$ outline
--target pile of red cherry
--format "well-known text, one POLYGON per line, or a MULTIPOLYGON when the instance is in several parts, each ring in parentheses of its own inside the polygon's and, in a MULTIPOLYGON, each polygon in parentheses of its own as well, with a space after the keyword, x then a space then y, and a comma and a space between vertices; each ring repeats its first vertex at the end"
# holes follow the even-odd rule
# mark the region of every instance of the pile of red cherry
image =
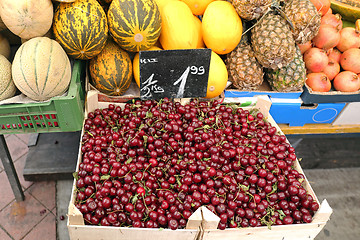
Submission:
POLYGON ((109 104, 107 108, 95 110, 89 113, 84 124, 81 149, 82 161, 76 174, 76 206, 83 214, 85 223, 94 225, 151 228, 169 228, 173 230, 186 227, 187 219, 201 206, 205 206, 220 217, 219 229, 242 227, 251 227, 301 223, 311 223, 313 214, 318 210, 319 205, 303 187, 304 175, 295 170, 293 166, 296 159, 295 150, 287 141, 285 136, 278 133, 275 127, 271 125, 258 110, 245 110, 234 104, 220 104, 220 100, 202 101, 195 99, 185 104, 166 99, 157 100, 137 100, 122 107, 109 104))

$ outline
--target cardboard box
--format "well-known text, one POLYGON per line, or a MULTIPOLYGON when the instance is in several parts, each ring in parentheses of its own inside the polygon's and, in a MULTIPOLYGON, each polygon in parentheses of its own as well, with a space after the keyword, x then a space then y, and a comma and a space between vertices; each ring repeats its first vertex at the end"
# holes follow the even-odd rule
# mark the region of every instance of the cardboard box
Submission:
POLYGON ((328 92, 320 92, 314 91, 309 87, 305 84, 303 88, 305 89, 301 95, 301 97, 302 101, 306 104, 319 103, 330 103, 349 102, 360 102, 360 90, 355 92, 343 92, 332 90, 328 92))
POLYGON ((278 98, 295 99, 299 98, 303 91, 285 92, 279 92, 271 90, 270 86, 267 81, 264 81, 257 91, 243 91, 236 89, 227 89, 224 91, 225 97, 252 97, 262 95, 266 95, 272 98, 278 98))
POLYGON ((353 102, 351 103, 347 103, 343 110, 341 112, 338 116, 333 123, 333 125, 346 125, 359 124, 360 126, 360 102, 353 102))
MULTIPOLYGON (((203 205, 190 217, 192 221, 188 221, 186 229, 171 230, 169 229, 153 229, 139 228, 117 227, 111 227, 84 225, 84 221, 82 213, 75 207, 76 189, 76 180, 74 179, 71 197, 68 210, 68 218, 67 225, 71 240, 96 240, 100 239, 107 240, 121 240, 125 239, 138 240, 163 240, 172 239, 179 240, 226 239, 285 239, 282 237, 288 237, 292 239, 313 239, 321 230, 329 219, 332 210, 325 200, 320 204, 308 181, 305 179, 304 186, 308 191, 319 204, 320 208, 316 213, 311 224, 295 224, 284 226, 274 226, 270 229, 265 227, 219 230, 216 229, 219 218, 210 213, 203 205)), ((255 106, 243 107, 246 109, 258 108, 264 115, 267 120, 281 132, 281 130, 269 113, 271 102, 267 96, 258 96, 255 106)), ((85 114, 98 108, 104 108, 108 106, 110 102, 103 102, 99 101, 96 91, 89 91, 85 108, 86 110, 85 114)), ((76 172, 82 160, 81 156, 80 145, 76 172)), ((227 103, 234 102, 234 98, 225 98, 223 102, 227 103)), ((296 169, 302 173, 301 167, 296 159, 296 169)), ((114 103, 114 105, 121 105, 125 103, 114 103)), ((188 99, 180 99, 183 102, 188 99)))
POLYGON ((270 110, 271 115, 278 124, 289 124, 289 126, 303 126, 310 123, 332 123, 346 105, 345 103, 319 103, 307 105, 303 103, 303 102, 300 98, 296 99, 287 99, 271 98, 272 104, 270 110))

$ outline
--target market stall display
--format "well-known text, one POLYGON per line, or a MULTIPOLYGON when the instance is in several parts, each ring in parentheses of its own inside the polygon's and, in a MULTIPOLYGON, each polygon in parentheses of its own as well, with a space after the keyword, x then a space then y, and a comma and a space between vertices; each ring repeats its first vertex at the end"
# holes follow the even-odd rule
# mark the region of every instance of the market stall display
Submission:
MULTIPOLYGON (((348 101, 358 101, 360 85, 358 59, 360 55, 358 36, 359 22, 352 27, 343 27, 342 14, 333 13, 328 0, 322 0, 320 6, 309 0, 265 1, 131 0, 44 0, 42 14, 36 14, 36 9, 20 0, 16 9, 27 9, 20 16, 11 12, 7 1, 0 1, 0 15, 5 27, 19 39, 21 44, 11 46, 12 83, 17 87, 15 97, 26 96, 33 102, 14 102, 9 93, 0 108, 0 133, 13 133, 82 131, 72 197, 70 202, 68 227, 71 239, 122 239, 179 238, 183 239, 260 238, 267 236, 274 238, 314 239, 329 219, 333 209, 325 201, 320 203, 305 176, 293 148, 277 124, 300 126, 311 123, 333 123, 348 101), (141 66, 160 61, 155 53, 167 52, 173 59, 178 50, 188 50, 188 60, 194 65, 185 66, 179 75, 172 75, 176 69, 160 69, 172 73, 154 77, 156 72, 146 78, 141 66), (205 74, 207 80, 203 96, 172 99, 161 97, 164 89, 155 84, 159 82, 178 87, 180 93, 197 91, 197 75, 205 74), (146 82, 148 89, 158 92, 157 99, 146 99, 142 91, 146 82), (209 64, 204 67, 195 56, 194 51, 203 51, 209 64), (12 23, 33 17, 33 21, 24 21, 24 32, 12 23), (357 79, 359 84, 349 89, 349 84, 357 79), (316 99, 318 95, 327 96, 326 100, 316 99), (332 100, 335 94, 345 98, 332 100)), ((5 56, 8 44, 6 40, 0 42, 5 56)))

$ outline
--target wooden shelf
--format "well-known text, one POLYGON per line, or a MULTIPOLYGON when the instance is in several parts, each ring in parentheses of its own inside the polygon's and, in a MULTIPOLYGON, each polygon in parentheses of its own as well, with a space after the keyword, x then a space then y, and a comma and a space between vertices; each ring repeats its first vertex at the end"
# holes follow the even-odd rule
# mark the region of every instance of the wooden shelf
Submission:
POLYGON ((297 126, 293 127, 295 126, 290 127, 289 125, 285 124, 278 124, 281 129, 284 133, 285 134, 332 134, 353 133, 360 133, 360 124, 352 125, 342 125, 322 124, 304 124, 306 125, 299 127, 297 126))

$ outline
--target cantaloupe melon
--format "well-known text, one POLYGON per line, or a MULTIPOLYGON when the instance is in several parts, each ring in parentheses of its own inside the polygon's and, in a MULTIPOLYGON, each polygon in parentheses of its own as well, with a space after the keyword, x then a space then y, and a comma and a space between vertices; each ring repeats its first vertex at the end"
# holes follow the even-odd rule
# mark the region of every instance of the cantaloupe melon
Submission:
POLYGON ((16 92, 16 88, 14 83, 12 79, 11 70, 11 64, 8 59, 4 56, 0 54, 0 100, 3 100, 14 96, 16 92))
POLYGON ((60 44, 56 41, 46 37, 37 37, 29 40, 22 44, 15 54, 12 66, 12 74, 15 85, 20 91, 33 100, 42 101, 50 99, 52 97, 62 95, 68 88, 71 78, 71 67, 69 58, 60 44))
POLYGON ((50 28, 52 24, 53 14, 53 5, 51 0, 9 0, 3 1, 0 1, 0 15, 4 23, 8 29, 21 38, 25 39, 29 39, 34 37, 43 36, 50 28))

